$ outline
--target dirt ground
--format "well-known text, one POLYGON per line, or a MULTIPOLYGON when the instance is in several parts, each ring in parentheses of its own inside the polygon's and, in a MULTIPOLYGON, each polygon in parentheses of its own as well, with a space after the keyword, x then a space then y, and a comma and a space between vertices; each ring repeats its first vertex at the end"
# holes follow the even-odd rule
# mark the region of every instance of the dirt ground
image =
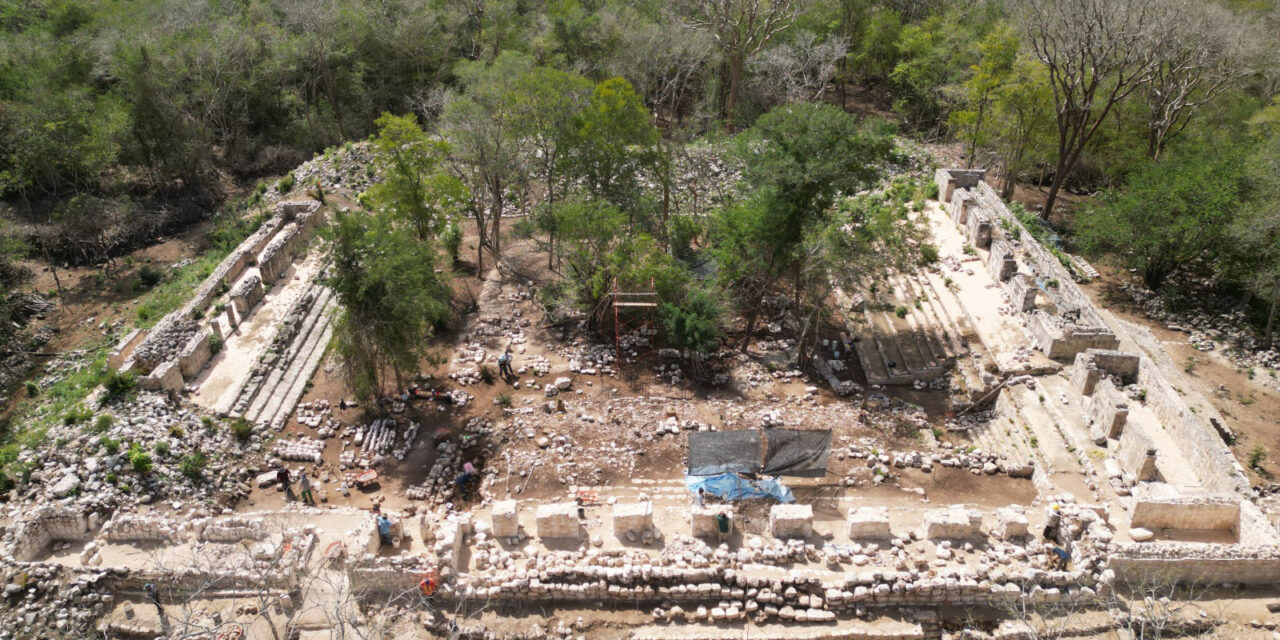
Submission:
POLYGON ((1275 474, 1280 472, 1280 396, 1257 377, 1269 374, 1261 371, 1250 372, 1235 365, 1219 350, 1203 352, 1191 345, 1185 332, 1173 331, 1147 317, 1125 292, 1119 288, 1120 276, 1115 270, 1102 265, 1094 265, 1103 277, 1082 287, 1094 302, 1120 318, 1148 328, 1166 350, 1173 362, 1182 365, 1199 392, 1229 421, 1228 425, 1237 435, 1237 441, 1231 448, 1237 459, 1248 471, 1251 481, 1258 486, 1270 486, 1275 480, 1275 474), (1262 447, 1265 454, 1255 469, 1250 464, 1255 447, 1262 447))

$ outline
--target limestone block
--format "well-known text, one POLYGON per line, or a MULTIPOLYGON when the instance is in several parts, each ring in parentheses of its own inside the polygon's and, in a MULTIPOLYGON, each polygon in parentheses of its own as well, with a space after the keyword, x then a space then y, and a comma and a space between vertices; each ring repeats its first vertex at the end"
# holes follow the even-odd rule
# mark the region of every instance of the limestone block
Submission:
POLYGON ((575 502, 538 505, 535 517, 538 534, 540 538, 579 538, 582 532, 578 514, 578 507, 575 502))
POLYGON ((1033 279, 1028 275, 1015 273, 1009 281, 1008 290, 1014 306, 1021 312, 1027 312, 1035 309, 1038 290, 1033 279))
POLYGON ((142 379, 140 383, 143 388, 164 391, 180 391, 184 383, 182 374, 177 361, 170 360, 160 364, 149 374, 142 379))
POLYGON ((1015 538, 1028 536, 1029 523, 1024 513, 1018 509, 1006 507, 996 510, 996 526, 993 532, 995 536, 1007 540, 1015 538))
POLYGON ((514 537, 519 534, 518 511, 516 500, 495 501, 492 508, 492 530, 495 537, 501 538, 514 537))
POLYGON ((981 537, 982 514, 978 511, 965 509, 958 504, 949 508, 930 510, 925 513, 923 526, 926 538, 935 540, 942 539, 959 539, 981 537))
POLYGON ((733 529, 733 513, 731 505, 708 505, 701 507, 695 506, 691 511, 691 532, 694 537, 715 538, 719 535, 718 530, 717 517, 722 513, 730 518, 730 533, 733 529))
POLYGON ((1095 425, 1111 438, 1119 438, 1127 420, 1128 408, 1126 396, 1117 389, 1109 379, 1098 383, 1095 387, 1089 412, 1089 416, 1095 425))
POLYGON ((206 329, 200 331, 190 339, 179 353, 178 360, 180 370, 184 379, 194 379, 200 372, 211 357, 211 333, 206 329))
POLYGON ((108 356, 108 364, 111 369, 115 370, 119 370, 124 363, 129 357, 135 347, 147 336, 147 329, 135 329, 130 332, 118 343, 116 347, 108 356))
POLYGON ((245 316, 263 299, 265 292, 261 278, 257 275, 250 275, 241 281, 231 293, 231 300, 236 311, 241 317, 245 316))
POLYGON ((627 532, 640 532, 651 531, 653 527, 652 503, 648 501, 644 501, 631 504, 616 504, 613 508, 613 521, 615 535, 621 536, 627 532))
POLYGON ((969 216, 965 224, 966 239, 969 244, 977 248, 986 249, 990 245, 992 238, 992 225, 989 217, 980 210, 975 209, 969 216))
POLYGON ((770 529, 773 536, 780 538, 803 538, 812 535, 813 512, 811 504, 779 504, 772 507, 770 511, 770 529))
POLYGON ((850 509, 848 516, 848 534, 851 540, 866 539, 882 539, 892 537, 888 513, 888 509, 884 507, 863 507, 850 509))
POLYGON ((987 261, 988 271, 997 282, 1003 282, 1013 275, 1017 269, 1012 247, 1005 239, 998 239, 991 242, 987 261))

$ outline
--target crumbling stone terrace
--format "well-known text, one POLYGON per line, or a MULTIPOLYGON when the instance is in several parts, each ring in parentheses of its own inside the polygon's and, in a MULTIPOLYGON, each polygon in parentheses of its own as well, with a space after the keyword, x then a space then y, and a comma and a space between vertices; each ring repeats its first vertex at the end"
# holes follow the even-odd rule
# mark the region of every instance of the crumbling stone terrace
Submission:
POLYGON ((142 330, 131 333, 122 340, 110 356, 109 363, 118 370, 138 373, 145 388, 177 391, 200 374, 213 355, 211 342, 223 338, 222 325, 212 307, 215 300, 228 292, 226 310, 229 326, 233 327, 251 312, 264 295, 263 283, 273 283, 291 262, 302 241, 321 220, 320 203, 313 201, 284 201, 277 204, 275 214, 228 255, 196 289, 187 303, 164 317, 150 331, 142 330))

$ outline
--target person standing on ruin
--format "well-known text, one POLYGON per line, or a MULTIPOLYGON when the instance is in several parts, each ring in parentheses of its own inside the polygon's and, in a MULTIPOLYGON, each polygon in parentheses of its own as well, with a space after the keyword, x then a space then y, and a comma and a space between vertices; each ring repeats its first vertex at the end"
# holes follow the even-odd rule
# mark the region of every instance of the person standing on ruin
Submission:
POLYGON ((281 486, 285 494, 286 499, 291 499, 294 497, 292 492, 291 483, 291 476, 287 468, 282 465, 277 472, 277 479, 281 486))
POLYGON ((312 493, 312 483, 304 469, 300 475, 299 485, 300 487, 300 498, 307 504, 313 506, 316 504, 312 493))
POLYGON ((504 353, 499 356, 498 361, 500 370, 500 374, 505 380, 509 380, 515 377, 512 367, 512 355, 509 347, 504 353))

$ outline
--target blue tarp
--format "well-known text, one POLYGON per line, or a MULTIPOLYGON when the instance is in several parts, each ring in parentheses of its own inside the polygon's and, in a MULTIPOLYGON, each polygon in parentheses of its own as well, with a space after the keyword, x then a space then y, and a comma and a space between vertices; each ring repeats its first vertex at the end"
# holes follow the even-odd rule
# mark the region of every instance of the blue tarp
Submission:
POLYGON ((795 498, 789 489, 776 480, 770 479, 747 480, 736 474, 720 474, 709 476, 694 476, 686 475, 686 486, 690 492, 695 493, 700 488, 706 492, 728 501, 757 498, 772 498, 783 503, 795 502, 795 498))

